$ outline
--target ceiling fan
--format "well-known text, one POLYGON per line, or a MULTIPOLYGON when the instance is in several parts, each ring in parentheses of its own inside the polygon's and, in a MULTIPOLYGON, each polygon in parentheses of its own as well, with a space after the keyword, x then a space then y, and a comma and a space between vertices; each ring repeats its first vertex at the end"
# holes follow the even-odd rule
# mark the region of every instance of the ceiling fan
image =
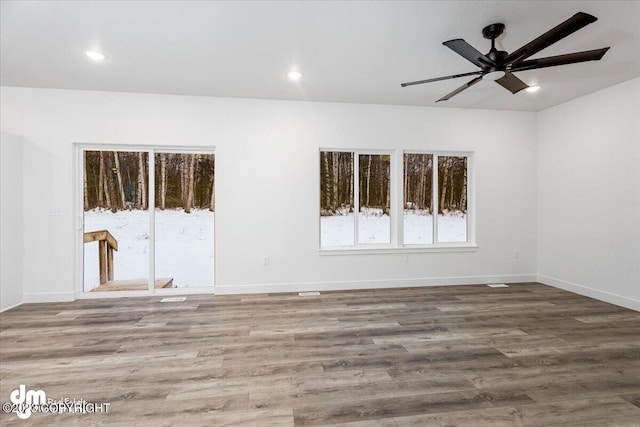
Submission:
POLYGON ((610 47, 536 59, 526 60, 531 56, 564 38, 589 24, 595 22, 598 18, 583 12, 578 12, 573 16, 512 53, 495 49, 495 39, 503 33, 505 25, 501 23, 497 23, 486 26, 482 31, 484 38, 491 40, 491 50, 484 55, 462 39, 450 40, 442 43, 481 69, 477 71, 423 80, 400 84, 402 87, 475 75, 478 76, 441 98, 435 102, 446 101, 484 79, 493 80, 514 94, 529 86, 513 74, 515 72, 595 60, 600 60, 610 47))

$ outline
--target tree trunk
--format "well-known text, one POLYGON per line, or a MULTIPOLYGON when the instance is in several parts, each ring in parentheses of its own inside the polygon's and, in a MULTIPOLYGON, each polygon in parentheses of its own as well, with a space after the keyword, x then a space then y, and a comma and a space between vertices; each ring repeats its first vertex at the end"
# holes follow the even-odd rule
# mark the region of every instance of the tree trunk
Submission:
POLYGON ((403 190, 403 207, 406 207, 406 203, 409 201, 409 182, 408 163, 409 155, 405 154, 404 155, 404 167, 403 190))
POLYGON ((160 209, 165 211, 166 205, 166 186, 167 182, 166 169, 166 153, 160 153, 160 192, 159 196, 160 200, 160 209))
POLYGON ((187 199, 185 207, 185 213, 190 213, 193 204, 194 196, 195 178, 195 174, 196 154, 190 154, 191 158, 189 163, 188 178, 188 192, 187 199))
POLYGON ((349 188, 348 192, 349 196, 349 210, 353 212, 354 204, 354 189, 355 185, 354 180, 353 159, 353 157, 351 157, 351 162, 348 169, 349 173, 348 176, 349 188))
POLYGON ((365 207, 369 207, 370 199, 370 186, 371 166, 371 155, 368 155, 368 163, 366 177, 366 199, 365 207))
POLYGON ((105 186, 104 179, 105 175, 104 158, 103 153, 101 150, 99 153, 99 172, 98 195, 98 207, 105 208, 104 197, 104 190, 105 186))
POLYGON ((447 193, 447 182, 449 178, 449 167, 450 165, 449 158, 445 158, 445 160, 442 164, 443 168, 442 189, 440 197, 439 208, 439 213, 442 214, 445 208, 445 204, 447 193))
POLYGON ((138 186, 138 207, 143 210, 147 209, 147 202, 145 180, 145 172, 143 152, 138 152, 138 178, 137 182, 138 186))
POLYGON ((110 167, 105 164, 105 194, 106 198, 107 206, 114 214, 117 210, 117 206, 114 186, 113 179, 113 171, 110 167))
POLYGON ((339 203, 338 189, 339 173, 339 168, 338 161, 339 153, 333 151, 332 156, 332 174, 333 172, 332 181, 332 208, 334 212, 337 211, 339 203))
POLYGON ((185 158, 186 154, 179 154, 178 168, 179 172, 180 184, 180 198, 182 207, 184 207, 186 203, 186 179, 185 181, 186 173, 186 168, 185 166, 186 162, 185 158))
POLYGON ((84 196, 84 211, 88 211, 89 209, 89 195, 88 191, 87 174, 87 172, 86 151, 85 153, 85 157, 84 172, 83 170, 84 176, 83 188, 84 196))
POLYGON ((321 152, 322 177, 324 185, 321 186, 323 191, 323 198, 322 202, 325 209, 331 209, 331 194, 329 190, 330 179, 329 162, 328 160, 329 152, 321 152))
POLYGON ((211 190, 210 209, 211 211, 215 212, 215 168, 214 168, 211 173, 211 190))
POLYGON ((117 151, 113 153, 114 157, 114 162, 116 173, 117 178, 118 194, 120 198, 120 207, 124 209, 125 207, 125 198, 120 167, 117 151))
POLYGON ((467 211, 467 206, 466 208, 467 200, 467 161, 466 157, 463 161, 464 170, 463 172, 463 176, 462 191, 460 201, 460 210, 464 213, 468 212, 467 211))

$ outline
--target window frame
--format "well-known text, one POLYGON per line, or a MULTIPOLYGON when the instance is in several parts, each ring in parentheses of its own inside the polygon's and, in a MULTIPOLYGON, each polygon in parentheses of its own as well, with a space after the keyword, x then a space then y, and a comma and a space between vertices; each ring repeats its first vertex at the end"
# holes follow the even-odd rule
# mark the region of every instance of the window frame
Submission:
POLYGON ((322 228, 321 224, 320 207, 321 202, 320 191, 320 162, 317 162, 318 220, 318 250, 320 255, 369 254, 387 254, 391 253, 400 254, 438 252, 472 252, 477 250, 475 226, 475 155, 473 151, 454 150, 396 149, 387 149, 327 148, 323 147, 318 150, 318 160, 322 151, 335 152, 348 152, 354 155, 354 244, 341 246, 322 246, 321 239, 322 228), (359 190, 357 186, 359 181, 359 158, 360 154, 389 154, 391 159, 390 172, 390 244, 381 244, 358 243, 359 190), (435 213, 432 217, 433 237, 433 244, 404 244, 404 181, 402 177, 404 170, 404 154, 431 154, 433 159, 432 198, 432 204, 435 213), (467 237, 466 242, 437 242, 437 228, 438 190, 439 186, 438 175, 438 158, 444 156, 467 157, 467 210, 466 215, 467 237))
POLYGON ((156 205, 155 188, 151 188, 151 183, 155 181, 155 153, 190 153, 213 154, 218 159, 217 146, 201 145, 189 145, 137 144, 78 142, 73 142, 74 156, 74 206, 76 235, 74 249, 75 266, 74 279, 74 293, 76 299, 120 298, 134 296, 150 296, 208 294, 214 294, 218 282, 217 253, 217 221, 214 222, 214 253, 213 262, 214 266, 212 286, 199 287, 155 288, 154 284, 156 276, 155 261, 155 244, 149 244, 149 265, 148 286, 147 290, 123 291, 109 291, 92 293, 84 291, 84 243, 83 239, 84 229, 84 193, 83 189, 84 153, 88 151, 134 152, 136 151, 148 153, 149 182, 148 186, 149 238, 155 243, 155 233, 156 229, 155 212, 156 205))
MULTIPOLYGON (((353 154, 353 192, 354 198, 353 202, 354 214, 354 245, 328 246, 322 246, 321 236, 322 228, 320 211, 321 198, 319 193, 317 198, 318 204, 318 247, 320 251, 351 251, 364 250, 368 251, 373 250, 388 249, 397 247, 397 243, 394 239, 394 235, 397 235, 397 221, 393 221, 397 214, 397 196, 393 181, 393 177, 396 172, 396 150, 370 149, 346 149, 320 148, 318 152, 319 156, 323 152, 344 152, 353 154), (390 219, 389 230, 390 236, 389 243, 359 243, 359 236, 360 197, 359 186, 359 181, 360 175, 359 170, 360 164, 359 155, 390 155, 390 180, 389 184, 390 198, 390 210, 389 215, 390 219)), ((318 181, 318 193, 321 189, 320 181, 318 181)), ((316 175, 320 180, 320 169, 316 175)))

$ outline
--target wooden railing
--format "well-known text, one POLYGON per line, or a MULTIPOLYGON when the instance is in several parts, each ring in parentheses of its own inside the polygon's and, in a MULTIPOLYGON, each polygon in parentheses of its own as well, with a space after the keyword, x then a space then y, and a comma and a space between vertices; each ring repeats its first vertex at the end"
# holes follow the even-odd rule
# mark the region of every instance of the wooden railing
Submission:
POLYGON ((84 243, 98 241, 99 255, 99 263, 100 283, 101 285, 113 280, 114 274, 113 251, 118 251, 118 241, 106 230, 101 230, 84 233, 84 243))

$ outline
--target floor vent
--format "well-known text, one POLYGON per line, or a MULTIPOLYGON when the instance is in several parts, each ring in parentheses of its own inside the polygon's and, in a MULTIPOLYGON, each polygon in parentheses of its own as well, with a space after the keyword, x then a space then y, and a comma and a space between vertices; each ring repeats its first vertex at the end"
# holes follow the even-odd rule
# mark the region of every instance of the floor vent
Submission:
POLYGON ((508 285, 504 284, 489 284, 486 286, 493 288, 505 288, 509 287, 508 285))
POLYGON ((303 297, 310 296, 319 296, 320 294, 320 292, 315 291, 311 291, 309 292, 299 292, 298 295, 303 297))
POLYGON ((160 300, 160 302, 184 302, 186 299, 186 297, 168 297, 160 300))

